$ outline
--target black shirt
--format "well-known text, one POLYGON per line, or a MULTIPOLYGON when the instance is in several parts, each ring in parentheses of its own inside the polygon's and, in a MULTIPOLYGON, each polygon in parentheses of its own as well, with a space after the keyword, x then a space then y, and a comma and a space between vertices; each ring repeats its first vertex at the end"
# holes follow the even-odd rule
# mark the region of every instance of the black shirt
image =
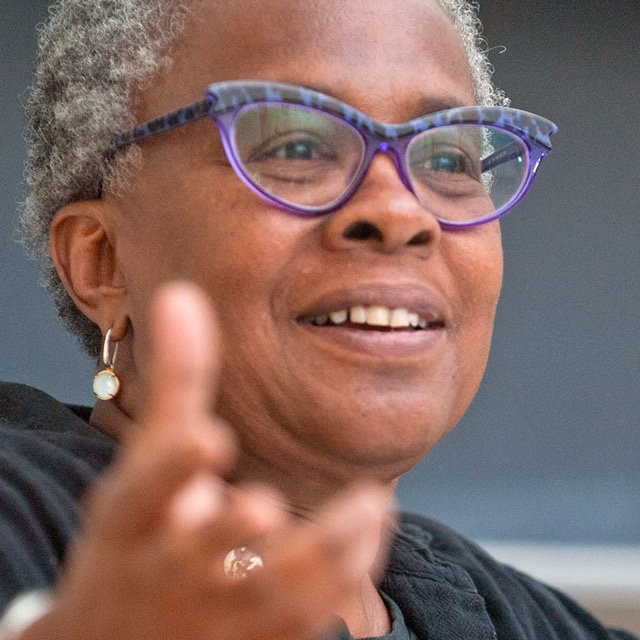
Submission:
POLYGON ((0 612, 17 595, 24 590, 45 587, 52 584, 63 560, 70 539, 78 527, 80 516, 80 499, 99 473, 110 463, 116 448, 115 442, 88 424, 89 409, 65 406, 43 393, 26 386, 0 383, 0 612))

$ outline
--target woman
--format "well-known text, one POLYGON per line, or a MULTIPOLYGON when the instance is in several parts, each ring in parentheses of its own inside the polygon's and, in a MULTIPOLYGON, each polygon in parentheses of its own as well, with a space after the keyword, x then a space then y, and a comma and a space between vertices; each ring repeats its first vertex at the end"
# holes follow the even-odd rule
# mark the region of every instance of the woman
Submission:
POLYGON ((21 389, 8 389, 5 410, 10 481, 23 492, 4 491, 18 517, 5 519, 5 593, 56 583, 40 615, 23 601, 10 609, 5 625, 22 638, 263 638, 348 637, 617 638, 563 597, 493 562, 479 550, 438 524, 408 517, 396 526, 387 515, 397 477, 418 462, 462 417, 478 386, 485 366, 502 275, 499 217, 519 200, 548 148, 551 122, 522 112, 467 107, 505 104, 490 84, 487 62, 477 48, 475 16, 468 5, 454 0, 421 0, 303 3, 290 0, 216 2, 212 0, 90 3, 67 0, 58 7, 42 37, 39 71, 29 105, 32 148, 24 227, 39 253, 52 260, 51 283, 61 314, 103 364, 94 384, 99 400, 89 417, 21 389), (77 501, 93 485, 79 531, 77 501), (28 623, 12 623, 15 611, 27 613, 28 623))

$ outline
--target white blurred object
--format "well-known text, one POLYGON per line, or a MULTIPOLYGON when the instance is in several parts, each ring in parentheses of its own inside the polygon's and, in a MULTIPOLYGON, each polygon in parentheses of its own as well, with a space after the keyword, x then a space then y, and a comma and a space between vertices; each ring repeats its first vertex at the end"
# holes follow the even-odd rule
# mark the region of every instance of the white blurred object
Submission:
POLYGON ((510 543, 496 541, 480 543, 493 557, 526 573, 543 582, 559 589, 580 603, 607 625, 622 628, 640 635, 640 546, 574 545, 570 544, 510 543))

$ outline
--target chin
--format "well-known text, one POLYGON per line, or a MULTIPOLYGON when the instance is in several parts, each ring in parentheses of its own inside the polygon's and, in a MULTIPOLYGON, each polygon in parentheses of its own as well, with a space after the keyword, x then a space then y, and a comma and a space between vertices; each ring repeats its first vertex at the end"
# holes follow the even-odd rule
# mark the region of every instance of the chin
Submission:
POLYGON ((419 412, 387 411, 376 412, 375 419, 371 414, 358 420, 324 422, 324 430, 319 423, 310 428, 315 431, 319 440, 315 444, 324 450, 326 454, 365 471, 370 472, 372 476, 381 475, 387 480, 406 472, 422 460, 454 427, 455 422, 450 415, 438 415, 433 412, 419 412))

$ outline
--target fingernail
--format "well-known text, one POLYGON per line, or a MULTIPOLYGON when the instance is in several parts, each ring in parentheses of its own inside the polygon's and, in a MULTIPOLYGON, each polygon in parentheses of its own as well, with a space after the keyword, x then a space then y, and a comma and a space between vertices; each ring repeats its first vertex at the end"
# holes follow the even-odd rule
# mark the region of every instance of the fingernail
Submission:
POLYGON ((215 517, 219 514, 223 500, 223 483, 216 478, 206 474, 199 474, 189 481, 183 489, 173 499, 170 510, 170 519, 183 530, 192 530, 215 517))

